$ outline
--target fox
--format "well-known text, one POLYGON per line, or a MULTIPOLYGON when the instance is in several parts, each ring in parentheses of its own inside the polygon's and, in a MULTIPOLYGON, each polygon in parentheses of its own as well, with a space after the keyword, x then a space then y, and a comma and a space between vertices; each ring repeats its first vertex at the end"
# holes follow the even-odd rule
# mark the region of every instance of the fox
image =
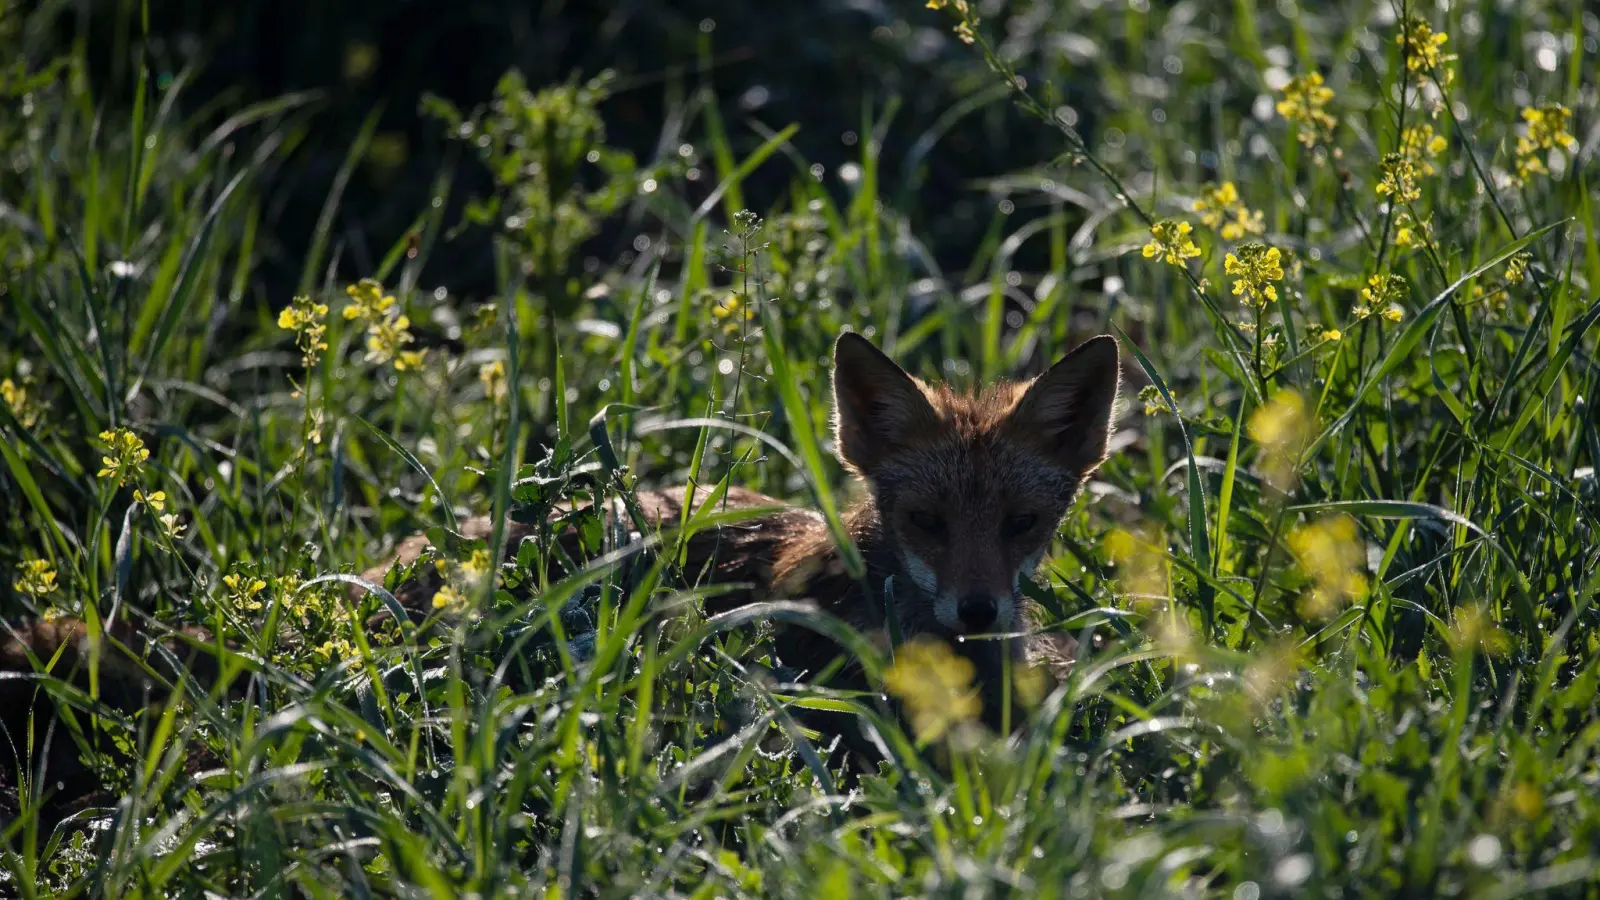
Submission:
MULTIPOLYGON (((788 600, 816 606, 882 643, 888 638, 890 611, 903 637, 943 639, 974 664, 985 723, 996 730, 1006 718, 1002 682, 1007 666, 1028 666, 1057 682, 1076 660, 1076 641, 1069 633, 1037 631, 1037 611, 1022 590, 1023 580, 1035 576, 1063 519, 1086 481, 1107 459, 1122 370, 1117 340, 1106 334, 1087 340, 1031 381, 1003 381, 972 391, 922 382, 857 333, 844 332, 834 345, 832 433, 839 460, 858 486, 858 499, 843 512, 844 528, 865 562, 866 579, 852 577, 822 514, 747 489, 731 488, 725 497, 728 508, 781 507, 779 513, 694 534, 688 541, 684 572, 710 572, 710 581, 733 588, 704 602, 712 616, 759 601, 788 600), (965 640, 980 635, 1000 635, 997 640, 965 640)), ((827 670, 843 650, 819 633, 801 626, 780 625, 774 638, 779 657, 787 668, 812 675, 827 670)), ((652 528, 678 523, 685 503, 697 505, 709 494, 705 487, 678 486, 638 493, 639 508, 652 528)), ((430 544, 420 534, 403 543, 394 557, 365 573, 365 580, 380 583, 393 565, 410 565, 430 544)), ((442 579, 431 571, 395 590, 403 608, 416 609, 439 588, 442 579)), ((510 559, 533 526, 508 523, 503 558, 510 559)), ((492 522, 481 517, 464 523, 465 536, 478 539, 492 533, 492 522)), ((864 690, 869 687, 848 664, 834 687, 864 690)), ((843 724, 836 715, 825 733, 843 724)))
MULTIPOLYGON (((1121 380, 1119 345, 1109 334, 1088 339, 1031 381, 1004 380, 968 391, 921 381, 856 332, 843 332, 834 343, 832 371, 832 437, 837 458, 856 485, 856 498, 842 514, 844 527, 865 565, 866 578, 854 577, 822 514, 739 486, 728 489, 723 500, 730 509, 769 510, 754 518, 697 532, 686 542, 683 570, 726 588, 703 602, 707 616, 729 612, 753 603, 780 599, 815 606, 883 644, 890 636, 891 618, 904 639, 942 639, 973 662, 985 723, 996 729, 1005 717, 1004 671, 1013 666, 1030 666, 1056 682, 1074 665, 1077 647, 1071 634, 1037 629, 1038 611, 1022 589, 1024 580, 1035 576, 1061 524, 1088 478, 1107 460, 1121 380)), ((36 672, 30 659, 76 661, 87 632, 76 619, 0 630, 0 686, 6 689, 0 740, 0 772, 25 723, 31 697, 3 674, 36 672)), ((774 633, 775 650, 783 665, 805 678, 833 670, 830 686, 866 689, 859 665, 836 666, 844 649, 805 626, 781 624, 774 633)), ((672 528, 687 504, 699 506, 710 494, 703 484, 638 491, 636 509, 649 529, 672 528)), ((417 622, 437 619, 430 600, 443 584, 436 567, 422 566, 391 592, 405 614, 417 622)), ((352 598, 384 581, 395 566, 411 567, 432 545, 420 533, 403 540, 392 554, 349 586, 352 598)), ((203 685, 216 662, 196 659, 208 636, 200 632, 168 648, 186 650, 192 672, 203 685)), ((509 562, 539 526, 507 520, 499 558, 509 562)), ((483 540, 495 531, 490 517, 474 517, 459 523, 462 537, 483 540)), ((129 705, 150 701, 150 692, 126 686, 101 694, 129 705)), ((826 734, 848 728, 837 712, 810 717, 826 734)), ((575 559, 579 549, 571 529, 557 536, 575 559)), ((119 665, 113 677, 137 680, 142 668, 119 665)), ((131 632, 120 646, 137 649, 147 643, 131 632)), ((621 509, 605 512, 614 525, 621 509)))

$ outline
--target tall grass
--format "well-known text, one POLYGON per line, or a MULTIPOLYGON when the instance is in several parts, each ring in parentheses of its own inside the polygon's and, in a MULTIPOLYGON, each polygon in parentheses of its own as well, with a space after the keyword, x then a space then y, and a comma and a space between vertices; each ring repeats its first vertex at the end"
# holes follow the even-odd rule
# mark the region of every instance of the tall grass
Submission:
POLYGON ((55 783, 22 765, 0 775, 0 885, 16 896, 724 895, 1429 896, 1589 895, 1597 875, 1597 698, 1595 336, 1600 250, 1593 223, 1598 19, 1580 3, 1338 4, 1122 5, 1030 2, 973 25, 973 102, 917 142, 894 184, 880 155, 892 108, 864 122, 858 162, 816 175, 784 129, 741 158, 705 82, 676 109, 656 160, 613 154, 578 88, 507 92, 478 113, 434 109, 497 178, 475 226, 446 220, 457 171, 439 172, 434 203, 365 272, 354 269, 338 228, 341 187, 362 170, 370 126, 337 174, 299 284, 327 313, 312 364, 277 319, 294 298, 259 294, 269 181, 317 121, 314 95, 186 113, 184 82, 135 67, 131 96, 98 96, 80 45, 47 60, 46 13, 0 12, 25 67, 6 77, 0 179, 0 376, 12 381, 0 414, 0 594, 7 624, 60 613, 156 631, 201 624, 218 639, 223 678, 131 717, 55 675, 14 675, 73 713, 52 739, 77 743, 112 790, 57 826, 47 814, 55 783), (836 524, 848 487, 828 448, 827 350, 843 327, 868 333, 917 375, 959 382, 1036 373, 1086 335, 1118 331, 1130 364, 1117 452, 1070 515, 1036 593, 1049 622, 1084 639, 1071 679, 1033 706, 1024 736, 1009 741, 969 729, 921 742, 882 699, 791 684, 769 638, 774 619, 838 634, 873 670, 892 663, 830 618, 780 604, 706 620, 698 603, 718 589, 677 564, 681 536, 738 519, 717 501, 731 483, 820 506, 836 524), (938 212, 918 208, 919 155, 1008 96, 1061 138, 1062 157, 990 183, 994 226, 958 272, 944 269, 918 236, 938 212), (537 521, 567 499, 632 500, 639 487, 687 480, 714 490, 661 535, 573 513, 586 558, 568 559, 545 532, 493 581, 473 580, 477 543, 455 533, 470 514, 537 521), (344 593, 357 572, 423 529, 461 594, 442 598, 457 624, 422 632, 365 628, 399 580, 344 593), (852 711, 872 723, 887 760, 878 774, 841 781, 799 712, 852 711), (374 277, 407 315, 421 361, 366 353, 370 322, 345 318, 346 286, 374 277), (428 257, 440 240, 487 242, 499 261, 495 296, 459 297, 428 257), (1567 107, 1575 146, 1538 153, 1547 170, 1516 180, 1522 107, 1567 107), (1275 106, 1293 75, 1323 76, 1336 125, 1305 144, 1275 106), (1204 185, 1228 181, 1260 232, 1227 238, 1194 207, 1204 185), (1379 194, 1386 159, 1420 123, 1444 143, 1414 152, 1415 198, 1379 194), (1279 251, 1273 298, 1253 308, 1232 291, 1252 240, 1279 251), (104 432, 125 427, 151 451, 131 485, 100 476, 104 432), (627 224, 633 250, 585 267, 581 216, 627 224), (1411 70, 1396 36, 1420 14, 1456 56, 1411 70), (1198 255, 1170 263, 1140 253, 1166 219, 1189 221, 1198 255), (740 186, 759 167, 793 168, 788 195, 757 198, 740 186), (1085 84, 1103 108, 1072 110, 1056 92, 1085 84), (528 150, 573 138, 580 153, 528 150))

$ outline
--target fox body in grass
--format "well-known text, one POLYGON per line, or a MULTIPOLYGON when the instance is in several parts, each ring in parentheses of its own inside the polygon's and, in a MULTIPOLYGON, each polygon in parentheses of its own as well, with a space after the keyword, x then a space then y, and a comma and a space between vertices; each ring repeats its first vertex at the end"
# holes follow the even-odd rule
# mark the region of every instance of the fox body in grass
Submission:
MULTIPOLYGON (((688 543, 685 571, 735 588, 706 602, 711 614, 769 598, 811 601, 866 633, 882 635, 889 619, 886 598, 903 634, 951 639, 970 634, 1008 633, 1010 639, 962 642, 958 650, 975 662, 988 719, 998 707, 997 680, 1006 660, 1039 662, 1054 672, 1070 664, 1070 638, 1022 637, 1033 617, 1019 583, 1034 572, 1083 481, 1105 458, 1120 374, 1116 342, 1107 335, 1088 340, 1031 383, 1003 382, 969 394, 915 380, 862 337, 845 333, 834 347, 834 426, 838 452, 846 467, 866 484, 864 496, 844 514, 845 524, 866 565, 866 579, 851 577, 820 514, 796 507, 698 533, 688 543)), ((82 623, 67 621, 0 632, 0 671, 32 672, 27 655, 49 661, 64 644, 85 639, 82 623)), ((814 675, 839 657, 839 648, 819 634, 794 625, 778 632, 779 656, 791 667, 814 675)), ((639 507, 651 527, 672 527, 681 517, 685 487, 638 493, 639 507)), ((33 691, 21 692, 26 682, 0 680, 0 724, 19 742, 33 691)), ((418 620, 429 614, 439 575, 429 567, 394 591, 402 606, 418 620)), ((378 584, 393 565, 413 562, 429 545, 420 534, 404 541, 392 559, 365 574, 378 584)), ((777 500, 736 487, 726 494, 729 507, 782 506, 777 500)), ((503 555, 510 559, 535 527, 508 521, 503 555)), ((489 537, 490 521, 480 518, 462 523, 464 537, 489 537)), ((118 666, 113 678, 139 679, 139 667, 118 666)), ((123 689, 116 696, 144 696, 141 690, 123 689)), ((62 653, 62 663, 73 663, 80 653, 62 653)), ((11 745, 0 734, 0 755, 11 745)))
MULTIPOLYGON (((964 635, 1026 632, 1032 618, 1020 581, 1035 574, 1057 528, 1085 479, 1106 457, 1120 371, 1116 341, 1105 335, 1084 343, 1032 382, 1002 382, 970 394, 916 380, 859 335, 846 333, 835 344, 834 429, 840 459, 868 490, 844 515, 845 525, 867 565, 865 581, 850 576, 821 515, 794 507, 756 520, 698 533, 689 541, 685 571, 741 588, 706 601, 712 614, 755 601, 777 599, 811 601, 864 632, 882 634, 887 623, 886 597, 903 634, 953 639, 964 635)), ((1061 668, 1070 637, 1014 638, 1002 641, 967 642, 961 651, 976 660, 980 680, 994 681, 1002 653, 1061 668)), ((839 653, 828 638, 796 627, 778 637, 784 664, 814 674, 839 653)), ((680 520, 686 487, 639 493, 640 509, 649 524, 670 527, 680 520)), ((423 608, 440 583, 434 572, 398 587, 396 596, 407 609, 423 608)), ((367 579, 379 583, 391 565, 413 561, 429 544, 420 534, 403 543, 395 559, 368 572, 367 579)), ((729 508, 778 506, 781 501, 735 487, 726 494, 729 508)), ((505 554, 509 558, 532 527, 508 522, 505 554)), ((463 527, 469 538, 488 536, 490 521, 476 518, 463 527)))

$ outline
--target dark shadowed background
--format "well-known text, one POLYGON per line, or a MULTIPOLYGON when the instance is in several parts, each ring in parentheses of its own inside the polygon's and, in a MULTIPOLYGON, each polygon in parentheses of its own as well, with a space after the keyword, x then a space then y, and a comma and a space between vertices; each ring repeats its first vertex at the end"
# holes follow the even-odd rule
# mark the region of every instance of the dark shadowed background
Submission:
MULTIPOLYGON (((411 0, 255 0, 154 2, 149 7, 149 55, 159 84, 189 72, 180 102, 190 110, 211 106, 220 118, 251 103, 309 91, 317 96, 302 145, 266 184, 269 253, 260 276, 273 294, 290 286, 332 182, 369 113, 380 110, 371 148, 345 193, 333 235, 357 269, 404 235, 450 153, 439 122, 419 114, 419 99, 431 92, 467 110, 488 100, 501 74, 516 67, 533 87, 611 69, 618 75, 617 89, 603 109, 611 141, 647 161, 703 136, 691 132, 666 141, 691 99, 715 98, 735 153, 742 156, 787 124, 800 125, 787 162, 775 159, 745 182, 750 205, 760 210, 781 196, 798 169, 818 164, 829 174, 862 155, 861 135, 875 132, 880 139, 883 183, 935 257, 963 266, 991 222, 997 200, 979 182, 1050 158, 1062 145, 1046 128, 1016 126, 1019 115, 1000 95, 977 54, 954 39, 945 18, 918 0, 826 0, 756 3, 739 0, 458 0, 446 3, 411 0)), ((58 37, 87 39, 103 66, 91 76, 108 103, 127 103, 136 66, 117 48, 138 44, 120 30, 138 25, 137 5, 124 0, 90 0, 62 6, 58 37)), ((470 294, 491 284, 487 241, 456 241, 435 249, 429 273, 470 294)), ((1009 31, 1026 65, 1062 3, 1013 3, 1009 31)), ((641 223, 607 229, 589 251, 613 259, 641 223)), ((456 204, 483 180, 483 173, 466 161, 456 167, 456 204)), ((1070 63, 1069 31, 1056 28, 1049 58, 1070 63)), ((1096 104, 1079 101, 1080 128, 1096 104)), ((1092 75, 1061 82, 1093 84, 1092 75)))

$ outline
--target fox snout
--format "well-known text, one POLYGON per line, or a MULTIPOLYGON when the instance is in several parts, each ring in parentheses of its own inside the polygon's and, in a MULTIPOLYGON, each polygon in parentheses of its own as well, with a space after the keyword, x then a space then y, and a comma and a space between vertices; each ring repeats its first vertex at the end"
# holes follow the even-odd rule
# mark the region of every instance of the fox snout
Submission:
POLYGON ((963 626, 972 631, 983 631, 993 624, 998 614, 999 605, 992 596, 980 593, 963 597, 957 604, 957 615, 963 626))
POLYGON ((956 634, 977 634, 1011 631, 1020 623, 1019 609, 1022 602, 1018 588, 1024 569, 1037 567, 1037 556, 1025 560, 1012 570, 1008 563, 1008 547, 993 547, 986 551, 980 545, 965 548, 950 547, 936 557, 942 565, 929 565, 917 560, 908 565, 919 587, 932 602, 933 616, 942 628, 956 634))

